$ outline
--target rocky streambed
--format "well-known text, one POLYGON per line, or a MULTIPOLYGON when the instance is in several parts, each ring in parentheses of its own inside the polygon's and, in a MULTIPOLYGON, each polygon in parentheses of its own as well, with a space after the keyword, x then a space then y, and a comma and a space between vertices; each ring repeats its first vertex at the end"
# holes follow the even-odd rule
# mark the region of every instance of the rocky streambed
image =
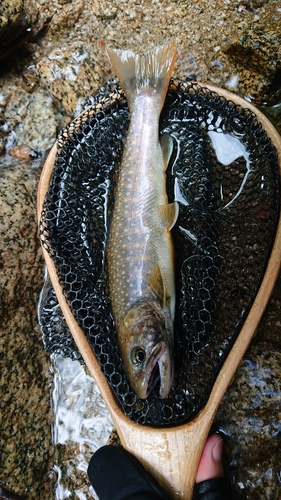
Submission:
MULTIPOLYGON (((87 461, 97 446, 107 441, 112 429, 110 418, 91 379, 78 363, 58 357, 53 359, 44 351, 37 319, 37 303, 44 280, 44 266, 37 234, 36 207, 37 185, 44 160, 60 129, 83 108, 83 101, 113 74, 105 53, 105 46, 128 47, 141 52, 172 37, 178 42, 178 56, 174 75, 183 79, 189 78, 231 90, 259 106, 270 118, 280 132, 281 45, 280 40, 281 10, 278 0, 221 0, 210 3, 204 0, 168 1, 130 0, 126 1, 72 0, 3 0, 0 7, 0 237, 1 395, 1 436, 0 483, 2 488, 29 500, 35 499, 94 498, 85 473, 87 461), (69 424, 76 416, 80 433, 69 424)), ((215 424, 224 434, 226 446, 225 464, 237 498, 278 500, 281 496, 280 473, 280 432, 281 280, 280 276, 257 333, 217 413, 215 424)))

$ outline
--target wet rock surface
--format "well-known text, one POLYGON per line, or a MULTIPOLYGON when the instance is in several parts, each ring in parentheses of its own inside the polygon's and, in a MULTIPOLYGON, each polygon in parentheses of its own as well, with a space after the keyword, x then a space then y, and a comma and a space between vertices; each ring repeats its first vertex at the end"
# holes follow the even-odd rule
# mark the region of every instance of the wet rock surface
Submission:
POLYGON ((243 498, 257 500, 271 498, 279 499, 280 493, 279 475, 280 453, 278 436, 280 432, 280 417, 276 411, 281 393, 280 380, 278 376, 280 364, 280 353, 274 354, 267 344, 251 348, 237 374, 233 385, 226 395, 216 418, 216 422, 220 430, 225 436, 225 449, 227 456, 227 472, 233 484, 233 489, 237 498, 243 498))
MULTIPOLYGON (((223 49, 224 54, 239 67, 251 72, 252 76, 256 80, 258 93, 261 95, 263 100, 268 99, 278 88, 281 77, 281 35, 273 31, 264 32, 257 30, 249 33, 245 33, 237 39, 232 41, 231 44, 223 49)), ((258 95, 255 99, 259 100, 258 95)))
MULTIPOLYGON (((105 46, 128 47, 141 52, 170 38, 177 39, 178 55, 174 75, 183 79, 191 78, 232 90, 260 106, 276 126, 280 127, 281 112, 280 103, 280 33, 281 11, 279 1, 231 0, 174 2, 159 0, 150 1, 50 0, 14 0, 1 2, 0 11, 0 166, 1 188, 0 192, 1 242, 1 338, 1 441, 0 482, 5 488, 29 499, 50 500, 56 498, 49 474, 57 451, 62 472, 70 472, 65 483, 72 498, 94 498, 86 479, 85 458, 81 471, 79 455, 88 456, 92 448, 69 439, 65 444, 52 448, 51 435, 49 357, 43 350, 36 315, 38 295, 43 283, 43 262, 37 237, 36 214, 36 189, 43 160, 39 156, 49 150, 61 128, 82 109, 84 99, 93 93, 106 80, 113 75, 105 51, 105 46)), ((233 481, 237 498, 279 500, 281 493, 278 465, 280 461, 280 418, 279 411, 280 383, 281 281, 279 277, 275 290, 255 338, 220 407, 215 424, 226 436, 226 469, 233 481)), ((65 495, 62 477, 56 494, 65 495)), ((68 394, 70 408, 77 395, 68 394)), ((95 432, 90 432, 91 439, 95 442, 95 432)))
POLYGON ((0 11, 0 37, 1 49, 0 53, 2 56, 7 53, 18 43, 26 37, 23 36, 27 34, 31 27, 32 21, 30 16, 28 16, 22 0, 16 0, 8 1, 4 0, 1 4, 0 11))
POLYGON ((89 44, 84 44, 80 42, 76 42, 57 48, 39 61, 37 65, 39 76, 46 87, 52 96, 63 108, 67 114, 71 115, 77 108, 79 103, 86 95, 90 95, 94 89, 99 86, 103 72, 97 57, 91 50, 89 44))
POLYGON ((42 258, 37 239, 36 220, 36 189, 39 173, 38 168, 11 158, 2 163, 0 171, 0 206, 1 234, 0 241, 1 331, 0 342, 1 360, 1 376, 0 380, 1 400, 1 482, 5 488, 21 495, 27 495, 28 499, 47 498, 51 495, 52 482, 42 482, 42 477, 49 472, 49 461, 54 452, 51 439, 51 416, 49 398, 50 377, 48 355, 42 351, 40 330, 36 318, 36 306, 42 278, 42 258))

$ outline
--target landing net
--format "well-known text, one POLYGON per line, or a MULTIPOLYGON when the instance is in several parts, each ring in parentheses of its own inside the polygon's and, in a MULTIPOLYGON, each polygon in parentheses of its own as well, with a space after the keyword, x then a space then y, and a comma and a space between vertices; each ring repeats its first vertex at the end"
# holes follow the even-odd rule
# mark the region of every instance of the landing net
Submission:
MULTIPOLYGON (((129 113, 125 96, 118 82, 111 80, 91 98, 84 112, 63 129, 58 139, 58 149, 51 181, 44 203, 40 227, 40 236, 44 246, 54 262, 61 286, 75 318, 89 342, 124 414, 136 423, 161 426, 175 425, 193 418, 206 403, 218 373, 244 323, 261 283, 275 235, 279 210, 279 178, 277 153, 261 124, 253 112, 199 85, 174 79, 170 85, 160 122, 161 135, 168 132, 174 140, 174 150, 167 173, 167 188, 170 203, 175 198, 179 201, 180 213, 173 234, 176 257, 177 299, 175 333, 175 378, 171 394, 164 400, 159 399, 157 386, 147 400, 140 400, 132 390, 122 363, 111 311, 107 278, 106 244, 114 200, 114 193, 129 122, 129 113)), ((63 317, 51 284, 47 282, 42 293, 40 308, 40 318, 45 348, 49 351, 82 360, 76 347, 63 317)))

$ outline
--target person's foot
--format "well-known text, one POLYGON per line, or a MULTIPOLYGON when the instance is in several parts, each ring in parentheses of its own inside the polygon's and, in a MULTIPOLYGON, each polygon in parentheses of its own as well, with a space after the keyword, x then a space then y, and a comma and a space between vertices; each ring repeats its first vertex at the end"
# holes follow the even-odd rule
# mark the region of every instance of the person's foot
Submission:
POLYGON ((196 484, 210 479, 224 477, 224 472, 222 462, 222 458, 223 440, 221 436, 217 434, 214 434, 209 436, 205 444, 200 460, 196 477, 196 484))

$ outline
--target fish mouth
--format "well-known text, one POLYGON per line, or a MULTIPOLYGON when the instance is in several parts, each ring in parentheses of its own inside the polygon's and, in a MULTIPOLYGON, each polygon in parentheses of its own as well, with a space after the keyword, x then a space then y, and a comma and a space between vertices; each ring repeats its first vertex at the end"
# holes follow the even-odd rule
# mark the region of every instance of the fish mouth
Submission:
POLYGON ((172 383, 172 365, 171 358, 169 350, 166 345, 167 344, 162 343, 155 348, 151 354, 149 359, 147 363, 147 368, 145 376, 143 380, 142 387, 142 391, 144 395, 144 398, 147 398, 148 396, 160 381, 159 394, 160 398, 165 399, 163 398, 167 397, 171 389, 172 383))

